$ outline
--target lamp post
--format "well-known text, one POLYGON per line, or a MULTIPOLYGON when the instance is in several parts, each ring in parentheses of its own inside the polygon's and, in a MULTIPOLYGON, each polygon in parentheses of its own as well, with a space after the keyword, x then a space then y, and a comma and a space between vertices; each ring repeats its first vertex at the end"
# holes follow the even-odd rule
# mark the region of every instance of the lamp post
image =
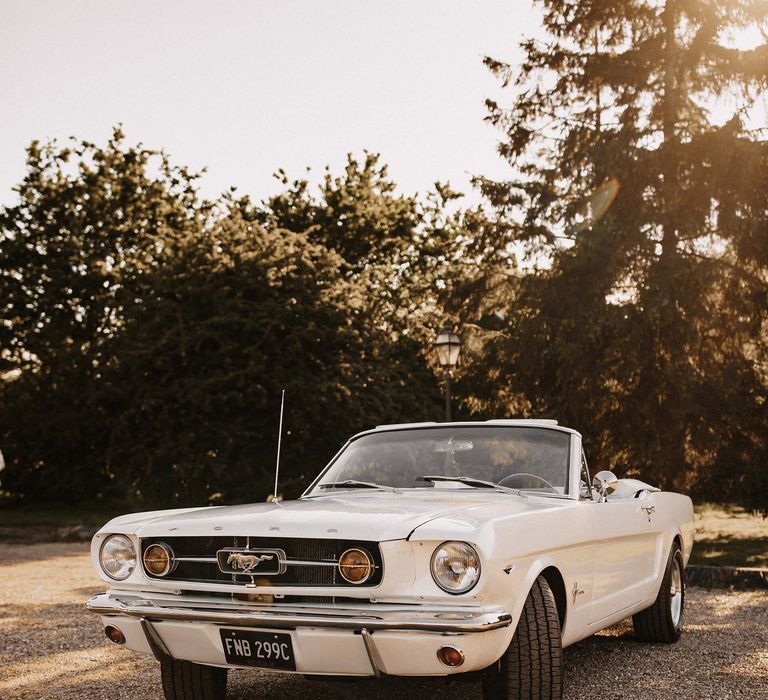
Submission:
POLYGON ((445 327, 437 336, 435 340, 434 345, 441 366, 444 374, 446 390, 446 421, 451 422, 451 388, 452 370, 457 364, 461 348, 461 340, 459 335, 453 332, 452 326, 446 323, 445 327))

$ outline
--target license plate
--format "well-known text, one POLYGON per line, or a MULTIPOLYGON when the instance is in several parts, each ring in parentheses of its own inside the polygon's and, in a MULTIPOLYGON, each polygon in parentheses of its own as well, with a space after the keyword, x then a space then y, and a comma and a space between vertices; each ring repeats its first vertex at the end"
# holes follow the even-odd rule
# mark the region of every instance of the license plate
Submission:
POLYGON ((220 629, 222 644, 227 664, 253 666, 295 671, 296 667, 290 634, 257 631, 228 629, 220 629))

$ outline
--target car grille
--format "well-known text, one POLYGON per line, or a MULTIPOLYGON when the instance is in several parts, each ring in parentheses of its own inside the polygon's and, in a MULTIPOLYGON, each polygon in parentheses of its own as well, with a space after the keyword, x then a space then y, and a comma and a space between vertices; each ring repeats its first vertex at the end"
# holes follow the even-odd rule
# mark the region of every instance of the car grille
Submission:
POLYGON ((380 583, 382 575, 382 561, 378 543, 374 542, 351 540, 268 537, 243 537, 182 537, 150 538, 141 540, 142 555, 149 545, 163 543, 170 547, 177 562, 170 573, 162 577, 154 576, 144 569, 149 578, 165 580, 241 585, 253 582, 274 586, 343 587, 370 587, 380 583), (241 573, 234 574, 221 571, 216 560, 217 552, 226 548, 284 550, 288 563, 282 574, 266 575, 254 572, 253 576, 241 573), (338 561, 342 553, 351 548, 365 549, 374 560, 374 571, 370 578, 362 584, 350 584, 342 578, 336 566, 328 565, 338 561))

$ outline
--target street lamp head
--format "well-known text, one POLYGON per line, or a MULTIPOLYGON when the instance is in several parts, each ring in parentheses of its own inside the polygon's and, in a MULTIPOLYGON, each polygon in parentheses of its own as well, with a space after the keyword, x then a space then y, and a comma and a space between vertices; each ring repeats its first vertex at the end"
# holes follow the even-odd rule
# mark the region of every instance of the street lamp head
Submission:
POLYGON ((446 325, 444 329, 439 333, 435 341, 434 346, 438 355, 439 362, 442 367, 448 369, 452 368, 457 364, 461 348, 461 340, 459 335, 454 333, 450 325, 446 325))

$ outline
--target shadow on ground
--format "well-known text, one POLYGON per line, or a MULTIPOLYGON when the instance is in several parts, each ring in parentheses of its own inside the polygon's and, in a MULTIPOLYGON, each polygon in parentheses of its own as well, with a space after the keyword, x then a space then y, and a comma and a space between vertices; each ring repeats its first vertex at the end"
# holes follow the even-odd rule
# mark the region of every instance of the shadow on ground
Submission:
MULTIPOLYGON (((768 567, 768 538, 763 537, 749 538, 733 536, 721 536, 716 538, 698 540, 692 553, 691 563, 698 564, 720 566, 742 566, 760 568, 768 567)), ((765 527, 768 529, 768 522, 765 527)))

